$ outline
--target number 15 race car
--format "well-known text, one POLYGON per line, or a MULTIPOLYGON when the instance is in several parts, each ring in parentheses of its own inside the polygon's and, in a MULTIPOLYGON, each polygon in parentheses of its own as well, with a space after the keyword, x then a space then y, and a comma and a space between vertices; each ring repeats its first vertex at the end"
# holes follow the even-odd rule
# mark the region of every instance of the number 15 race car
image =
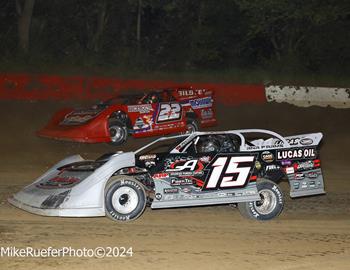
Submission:
POLYGON ((42 129, 37 132, 38 136, 56 139, 95 143, 100 142, 106 142, 115 145, 119 145, 126 141, 129 134, 135 137, 142 137, 162 135, 173 133, 197 131, 201 127, 207 127, 214 126, 217 122, 213 105, 213 90, 201 89, 195 89, 189 88, 178 88, 153 91, 139 95, 134 95, 120 96, 106 101, 86 109, 63 109, 55 114, 49 123, 42 129))
POLYGON ((221 132, 200 132, 160 138, 134 152, 119 152, 106 154, 95 160, 85 160, 78 155, 68 157, 55 165, 34 182, 9 198, 10 203, 29 212, 47 216, 85 217, 98 216, 106 216, 115 221, 125 221, 137 219, 143 212, 146 206, 153 208, 165 208, 225 204, 238 204, 238 209, 244 216, 259 220, 269 220, 279 215, 283 209, 284 197, 278 183, 283 178, 288 179, 290 186, 290 194, 292 198, 325 193, 318 149, 323 133, 316 133, 285 137, 269 130, 250 129, 221 132))

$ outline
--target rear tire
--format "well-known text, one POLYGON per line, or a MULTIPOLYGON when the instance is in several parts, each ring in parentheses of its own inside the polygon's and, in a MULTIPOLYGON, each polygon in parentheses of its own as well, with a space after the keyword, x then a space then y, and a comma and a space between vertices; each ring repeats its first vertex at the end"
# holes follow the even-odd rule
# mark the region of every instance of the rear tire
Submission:
POLYGON ((195 132, 199 130, 199 126, 197 121, 194 119, 190 119, 192 120, 188 120, 186 124, 186 132, 185 130, 184 134, 190 134, 195 132))
POLYGON ((267 179, 263 179, 257 182, 257 187, 261 200, 259 201, 248 202, 244 202, 238 203, 238 208, 242 216, 252 219, 259 220, 263 221, 272 219, 278 216, 282 212, 284 205, 284 199, 282 191, 277 184, 267 179))
POLYGON ((105 212, 107 217, 114 221, 124 222, 134 220, 141 216, 144 211, 146 206, 147 198, 145 190, 142 184, 134 178, 129 176, 117 176, 111 178, 105 188, 105 212))
POLYGON ((122 144, 125 142, 126 142, 128 135, 127 128, 125 124, 118 120, 110 120, 109 125, 109 132, 111 141, 110 144, 113 145, 117 146, 122 144))

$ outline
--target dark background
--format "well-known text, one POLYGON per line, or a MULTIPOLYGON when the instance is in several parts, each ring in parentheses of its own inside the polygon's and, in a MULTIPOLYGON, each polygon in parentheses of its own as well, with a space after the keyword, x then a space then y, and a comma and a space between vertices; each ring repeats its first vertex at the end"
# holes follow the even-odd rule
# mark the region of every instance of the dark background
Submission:
POLYGON ((326 84, 338 85, 347 84, 350 67, 350 1, 346 0, 220 0, 68 0, 0 0, 0 70, 9 71, 76 73, 99 73, 111 75, 146 73, 151 72, 202 74, 206 77, 216 74, 226 75, 229 80, 258 82, 274 79, 294 81, 303 78, 309 81, 325 78, 326 84))

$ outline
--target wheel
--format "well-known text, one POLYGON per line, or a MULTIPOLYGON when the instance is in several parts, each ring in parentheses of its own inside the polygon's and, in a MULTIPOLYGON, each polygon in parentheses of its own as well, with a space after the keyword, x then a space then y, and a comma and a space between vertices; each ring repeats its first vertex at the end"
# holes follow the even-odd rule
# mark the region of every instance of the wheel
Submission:
POLYGON ((137 219, 144 211, 146 206, 147 198, 145 190, 143 186, 140 182, 129 176, 117 176, 111 178, 105 188, 105 212, 107 217, 114 221, 129 221, 137 219))
POLYGON ((242 215, 248 218, 259 220, 269 220, 274 218, 278 216, 282 212, 284 204, 284 200, 282 191, 277 184, 267 179, 263 179, 257 182, 257 187, 261 200, 259 201, 248 202, 244 202, 238 203, 238 209, 242 215))
POLYGON ((193 119, 194 120, 188 120, 186 124, 186 132, 185 130, 184 134, 189 134, 195 132, 199 130, 199 127, 197 121, 193 119))
POLYGON ((115 145, 120 145, 126 141, 128 136, 127 128, 126 128, 125 124, 117 120, 110 120, 109 125, 109 132, 111 141, 110 144, 115 145))

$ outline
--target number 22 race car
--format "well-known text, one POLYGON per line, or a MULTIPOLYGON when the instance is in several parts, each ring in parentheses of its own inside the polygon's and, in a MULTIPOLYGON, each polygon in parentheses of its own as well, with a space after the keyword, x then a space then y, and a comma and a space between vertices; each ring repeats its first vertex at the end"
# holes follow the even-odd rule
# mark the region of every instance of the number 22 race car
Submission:
POLYGON ((38 136, 44 137, 65 140, 94 143, 105 142, 117 145, 124 143, 127 139, 128 135, 135 137, 142 137, 162 135, 173 133, 197 131, 201 127, 207 127, 214 126, 217 121, 215 115, 213 95, 213 90, 201 89, 194 89, 190 88, 176 88, 149 92, 145 94, 121 96, 114 98, 93 106, 87 109, 63 109, 55 114, 48 124, 42 129, 37 132, 38 136))
POLYGON ((197 132, 169 137, 162 137, 134 152, 119 152, 106 154, 95 160, 85 160, 79 155, 71 156, 59 162, 31 184, 9 198, 9 202, 15 206, 36 214, 51 216, 79 217, 106 216, 115 221, 127 221, 137 219, 144 211, 146 206, 153 208, 163 208, 228 204, 237 204, 242 215, 256 220, 267 220, 277 217, 282 211, 284 204, 284 196, 278 184, 281 179, 288 179, 290 186, 290 194, 292 198, 326 193, 319 158, 319 144, 322 138, 322 133, 316 133, 285 137, 269 130, 249 129, 218 132, 197 132))

